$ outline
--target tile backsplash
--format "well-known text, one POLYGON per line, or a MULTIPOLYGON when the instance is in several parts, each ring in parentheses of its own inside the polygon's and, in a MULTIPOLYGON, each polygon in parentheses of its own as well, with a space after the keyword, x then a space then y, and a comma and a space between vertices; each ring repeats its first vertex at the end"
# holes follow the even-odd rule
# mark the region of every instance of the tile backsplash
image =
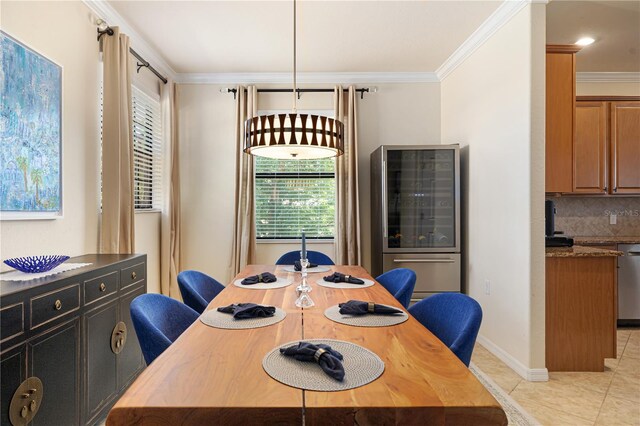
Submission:
POLYGON ((564 232, 567 236, 640 236, 640 197, 552 197, 556 207, 555 230, 564 232), (610 225, 610 217, 613 213, 617 216, 615 225, 610 225))

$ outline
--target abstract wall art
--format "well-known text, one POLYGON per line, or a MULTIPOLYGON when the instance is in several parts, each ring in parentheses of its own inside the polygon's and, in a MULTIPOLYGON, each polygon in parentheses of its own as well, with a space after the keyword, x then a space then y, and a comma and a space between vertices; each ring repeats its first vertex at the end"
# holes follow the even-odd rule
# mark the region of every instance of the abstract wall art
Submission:
POLYGON ((54 217, 61 215, 62 209, 61 151, 62 131, 62 68, 58 65, 0 30, 0 218, 7 219, 54 217))

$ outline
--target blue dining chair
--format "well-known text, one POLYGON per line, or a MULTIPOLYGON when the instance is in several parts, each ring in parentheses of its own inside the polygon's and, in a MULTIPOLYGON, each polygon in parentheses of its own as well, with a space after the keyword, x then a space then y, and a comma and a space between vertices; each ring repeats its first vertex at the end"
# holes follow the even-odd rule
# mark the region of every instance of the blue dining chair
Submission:
POLYGON ((375 279, 396 298, 405 308, 405 309, 409 307, 411 297, 413 293, 416 281, 416 275, 413 270, 405 268, 397 268, 384 273, 375 279))
MULTIPOLYGON (((334 265, 334 262, 326 255, 320 252, 316 251, 307 250, 307 257, 309 262, 320 265, 334 265)), ((293 265, 295 262, 300 260, 300 251, 291 251, 284 254, 276 261, 276 265, 293 265)))
POLYGON ((213 278, 201 272, 193 270, 187 270, 179 273, 177 279, 179 287, 184 303, 198 313, 203 313, 209 304, 225 287, 219 282, 213 278))
POLYGON ((457 293, 440 293, 420 301, 409 308, 409 313, 414 316, 417 320, 437 337, 468 367, 482 319, 482 310, 478 302, 466 295, 457 293))
POLYGON ((163 352, 199 317, 198 313, 181 302, 163 295, 148 293, 136 297, 130 304, 131 315, 135 330, 147 365, 151 363, 163 352))

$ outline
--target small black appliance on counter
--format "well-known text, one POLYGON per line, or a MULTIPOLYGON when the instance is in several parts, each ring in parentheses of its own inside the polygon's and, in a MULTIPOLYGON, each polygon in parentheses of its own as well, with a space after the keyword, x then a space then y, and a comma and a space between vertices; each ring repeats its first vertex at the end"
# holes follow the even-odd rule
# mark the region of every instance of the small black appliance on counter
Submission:
POLYGON ((555 203, 551 200, 546 200, 545 205, 545 247, 572 247, 574 243, 573 238, 557 234, 562 234, 562 231, 555 231, 555 213, 556 215, 555 203))

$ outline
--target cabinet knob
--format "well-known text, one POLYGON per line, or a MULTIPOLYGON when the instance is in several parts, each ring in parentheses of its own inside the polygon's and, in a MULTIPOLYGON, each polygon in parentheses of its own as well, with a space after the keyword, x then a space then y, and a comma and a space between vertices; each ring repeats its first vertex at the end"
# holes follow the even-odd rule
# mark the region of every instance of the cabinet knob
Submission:
POLYGON ((37 407, 37 404, 35 400, 32 400, 29 406, 29 410, 32 412, 36 411, 37 407))
POLYGON ((99 287, 99 288, 101 292, 105 292, 106 290, 106 285, 103 283, 101 283, 99 287))
POLYGON ((60 310, 62 307, 62 303, 59 299, 55 301, 54 306, 55 310, 60 310))
POLYGON ((26 418, 28 413, 28 411, 27 406, 24 406, 21 408, 20 415, 22 418, 26 418))
POLYGON ((137 275, 135 271, 131 273, 131 278, 135 280, 137 277, 137 275))

